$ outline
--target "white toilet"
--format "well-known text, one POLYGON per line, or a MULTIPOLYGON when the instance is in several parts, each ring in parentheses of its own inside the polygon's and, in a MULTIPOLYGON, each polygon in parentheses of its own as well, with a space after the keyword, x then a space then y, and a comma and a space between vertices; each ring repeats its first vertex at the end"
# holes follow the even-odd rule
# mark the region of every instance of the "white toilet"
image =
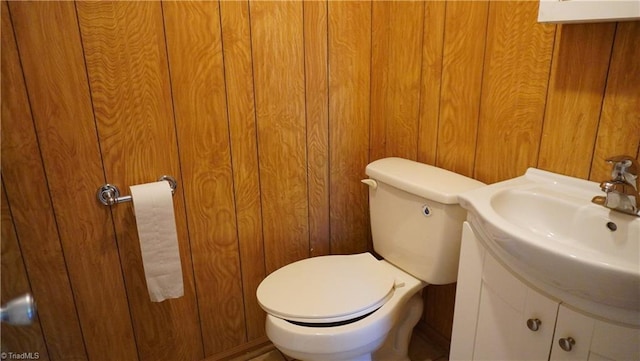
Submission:
POLYGON ((456 282, 462 224, 467 212, 458 205, 457 194, 485 185, 480 182, 446 170, 400 158, 385 158, 370 163, 365 169, 369 178, 362 181, 369 186, 369 198, 373 245, 375 252, 385 259, 379 260, 369 253, 315 257, 292 263, 273 272, 258 286, 257 297, 262 308, 267 312, 266 333, 275 346, 288 356, 304 361, 395 360, 408 361, 408 346, 412 331, 422 312, 421 290, 428 284, 444 284, 456 282))

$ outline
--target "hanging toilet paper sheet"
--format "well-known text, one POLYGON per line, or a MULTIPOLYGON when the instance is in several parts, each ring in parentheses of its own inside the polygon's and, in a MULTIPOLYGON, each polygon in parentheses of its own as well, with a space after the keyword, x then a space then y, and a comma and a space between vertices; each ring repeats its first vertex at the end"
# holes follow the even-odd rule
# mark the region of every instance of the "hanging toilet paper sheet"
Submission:
POLYGON ((134 209, 147 287, 152 302, 160 302, 166 299, 177 298, 184 295, 183 280, 177 235, 174 212, 172 192, 168 182, 160 181, 130 187, 134 209))

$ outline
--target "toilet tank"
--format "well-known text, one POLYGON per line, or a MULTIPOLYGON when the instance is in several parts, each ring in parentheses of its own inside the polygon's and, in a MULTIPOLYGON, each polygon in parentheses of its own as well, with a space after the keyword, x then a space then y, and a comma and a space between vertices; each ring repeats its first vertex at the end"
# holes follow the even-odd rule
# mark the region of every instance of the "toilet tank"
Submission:
POLYGON ((457 276, 462 227, 463 222, 466 218, 466 212, 458 203, 458 194, 483 186, 481 182, 447 170, 401 158, 384 158, 370 163, 366 168, 366 173, 375 183, 369 181, 369 202, 373 245, 376 253, 395 266, 430 284, 444 284, 456 282, 457 276))

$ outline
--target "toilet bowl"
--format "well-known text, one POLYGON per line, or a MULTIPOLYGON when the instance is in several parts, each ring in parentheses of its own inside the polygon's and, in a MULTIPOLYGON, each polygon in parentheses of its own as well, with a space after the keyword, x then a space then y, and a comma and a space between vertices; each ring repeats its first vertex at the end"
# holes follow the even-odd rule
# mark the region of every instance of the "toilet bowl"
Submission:
POLYGON ((324 256, 300 261, 281 268, 267 277, 258 290, 258 298, 263 309, 267 310, 266 333, 275 346, 288 356, 306 361, 371 360, 405 360, 412 329, 419 319, 422 312, 421 291, 425 283, 383 260, 378 260, 368 252, 354 255, 324 256), (292 297, 296 299, 296 307, 287 306, 292 297), (309 279, 300 275, 310 275, 309 279))
POLYGON ((408 361, 408 346, 412 331, 422 312, 421 290, 428 284, 444 284, 456 282, 462 226, 467 212, 458 205, 457 194, 485 185, 480 182, 443 169, 400 158, 385 158, 370 163, 365 170, 370 179, 362 180, 369 188, 369 203, 372 239, 375 252, 384 259, 379 260, 370 253, 322 256, 306 259, 289 264, 268 275, 258 287, 257 296, 259 304, 266 312, 266 334, 273 344, 286 355, 303 361, 408 361))

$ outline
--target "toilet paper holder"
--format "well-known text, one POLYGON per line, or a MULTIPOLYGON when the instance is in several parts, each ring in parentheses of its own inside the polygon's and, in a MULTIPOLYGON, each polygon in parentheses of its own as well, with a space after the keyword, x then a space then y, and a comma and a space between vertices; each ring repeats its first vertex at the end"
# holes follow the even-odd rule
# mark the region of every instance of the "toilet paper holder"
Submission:
MULTIPOLYGON (((99 188, 96 195, 98 200, 105 206, 109 206, 120 203, 128 202, 132 200, 132 195, 120 196, 120 192, 117 186, 109 184, 105 184, 99 188)), ((167 181, 169 184, 173 195, 177 187, 177 183, 175 179, 171 176, 167 175, 162 175, 157 181, 167 181)))

